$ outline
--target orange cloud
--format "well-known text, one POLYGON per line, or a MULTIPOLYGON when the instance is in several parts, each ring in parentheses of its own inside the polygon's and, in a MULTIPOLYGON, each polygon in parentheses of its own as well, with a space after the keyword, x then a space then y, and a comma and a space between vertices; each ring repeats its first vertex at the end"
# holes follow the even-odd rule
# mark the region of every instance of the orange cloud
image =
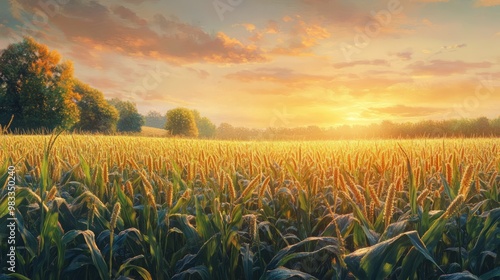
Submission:
MULTIPOLYGON (((210 63, 236 63, 259 62, 267 61, 262 51, 254 46, 245 45, 222 32, 212 35, 207 33, 200 27, 185 23, 175 17, 165 17, 158 14, 150 20, 143 19, 134 12, 123 6, 115 6, 111 8, 95 1, 88 2, 80 0, 74 0, 61 7, 61 12, 50 18, 50 23, 64 34, 66 41, 77 41, 85 43, 88 48, 119 52, 129 56, 148 57, 156 59, 161 59, 176 64, 184 64, 203 61, 210 63)), ((36 2, 25 0, 17 0, 22 2, 22 7, 28 12, 33 12, 37 9, 36 2)))
POLYGON ((252 32, 256 29, 256 26, 253 24, 249 23, 245 23, 241 25, 247 30, 247 31, 252 32))
POLYGON ((397 58, 402 61, 407 61, 411 60, 413 55, 413 51, 409 50, 408 51, 404 51, 392 53, 389 53, 389 55, 395 56, 397 58))
POLYGON ((424 18, 423 20, 422 18, 422 24, 423 24, 428 27, 433 27, 434 25, 434 23, 430 20, 428 18, 424 18))
POLYGON ((155 2, 159 0, 124 0, 124 1, 129 3, 139 5, 137 4, 142 4, 142 3, 150 1, 151 2, 155 2))
POLYGON ((246 83, 253 82, 268 82, 282 84, 291 87, 299 87, 314 83, 321 82, 329 81, 333 80, 333 77, 327 76, 298 73, 293 70, 285 68, 271 68, 261 68, 254 70, 244 70, 226 75, 226 78, 237 81, 246 83))
POLYGON ((443 2, 449 2, 449 0, 413 0, 416 2, 428 3, 443 2))
POLYGON ((288 55, 292 56, 307 55, 311 54, 311 50, 314 46, 318 45, 320 40, 329 39, 331 35, 329 31, 318 23, 308 23, 302 20, 300 16, 296 16, 293 18, 289 18, 286 22, 290 25, 284 34, 285 36, 283 43, 280 43, 270 51, 272 54, 279 55, 288 55))
MULTIPOLYGON (((500 0, 476 0, 475 5, 475 6, 482 7, 487 7, 500 5, 500 0)), ((443 2, 449 2, 449 0, 413 0, 416 2, 428 3, 443 2)))
POLYGON ((433 60, 429 62, 420 61, 410 64, 407 68, 415 75, 430 75, 443 76, 448 75, 465 73, 472 69, 490 68, 493 64, 489 62, 466 62, 457 60, 455 61, 437 60, 433 60))
POLYGON ((210 76, 210 73, 204 70, 200 69, 196 69, 189 67, 185 68, 191 72, 195 73, 200 79, 205 79, 210 76))
POLYGON ((367 12, 363 9, 354 1, 336 1, 314 0, 301 0, 301 2, 304 6, 304 9, 310 11, 312 15, 329 24, 341 25, 346 27, 360 25, 364 24, 369 11, 367 12))
POLYGON ((123 6, 116 6, 112 8, 113 13, 126 21, 142 26, 147 24, 147 21, 139 17, 136 13, 129 9, 123 6))
POLYGON ((476 6, 487 7, 500 5, 500 0, 479 0, 475 2, 475 4, 476 6))
POLYGON ((85 80, 85 81, 94 87, 99 89, 101 90, 105 90, 110 89, 117 88, 121 85, 116 81, 115 81, 109 77, 91 77, 86 79, 85 80))
POLYGON ((349 62, 345 62, 335 63, 332 65, 336 68, 341 68, 352 67, 362 65, 384 66, 390 66, 389 62, 387 60, 381 59, 376 59, 374 60, 360 60, 349 62))
POLYGON ((266 28, 266 33, 272 34, 276 34, 279 33, 279 29, 278 22, 274 21, 275 20, 270 20, 267 25, 266 28))

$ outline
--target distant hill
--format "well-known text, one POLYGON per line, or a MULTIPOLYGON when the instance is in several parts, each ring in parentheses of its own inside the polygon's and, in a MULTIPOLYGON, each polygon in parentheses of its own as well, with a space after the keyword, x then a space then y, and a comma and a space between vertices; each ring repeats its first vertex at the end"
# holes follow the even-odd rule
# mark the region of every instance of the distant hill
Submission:
POLYGON ((156 137, 164 137, 168 136, 168 134, 167 130, 153 127, 146 126, 142 126, 141 136, 156 137))

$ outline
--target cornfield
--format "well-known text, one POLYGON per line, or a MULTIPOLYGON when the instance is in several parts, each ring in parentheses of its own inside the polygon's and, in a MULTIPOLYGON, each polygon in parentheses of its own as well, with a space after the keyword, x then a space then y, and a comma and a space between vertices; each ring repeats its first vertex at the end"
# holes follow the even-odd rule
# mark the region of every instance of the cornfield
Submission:
POLYGON ((0 150, 0 228, 1 268, 6 267, 8 249, 6 229, 9 215, 7 181, 11 167, 15 167, 16 265, 15 274, 3 269, 1 279, 337 279, 500 279, 500 204, 499 188, 500 152, 498 139, 393 140, 314 142, 240 142, 113 136, 88 136, 76 135, 30 136, 0 135, 2 142, 0 150))

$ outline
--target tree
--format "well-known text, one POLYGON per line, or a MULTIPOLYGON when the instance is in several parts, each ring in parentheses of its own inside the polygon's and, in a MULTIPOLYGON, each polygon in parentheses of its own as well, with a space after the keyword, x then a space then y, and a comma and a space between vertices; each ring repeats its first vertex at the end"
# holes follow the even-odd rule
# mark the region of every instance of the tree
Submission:
POLYGON ((121 132, 141 132, 141 128, 144 124, 144 120, 137 110, 135 103, 128 101, 122 101, 116 98, 107 101, 118 110, 119 116, 117 126, 117 130, 121 132))
POLYGON ((144 117, 145 121, 145 126, 153 127, 158 128, 164 128, 165 126, 166 121, 165 120, 165 116, 160 113, 156 111, 149 111, 147 115, 144 117))
POLYGON ((216 132, 217 138, 222 139, 230 139, 232 140, 236 138, 236 133, 235 129, 231 124, 225 123, 221 123, 217 129, 216 132))
POLYGON ((76 80, 74 90, 79 94, 81 99, 77 103, 80 110, 80 121, 77 123, 76 128, 86 131, 93 132, 102 132, 107 133, 116 131, 116 128, 119 115, 117 109, 109 104, 104 98, 103 93, 85 84, 80 81, 76 80))
POLYGON ((395 137, 399 136, 398 134, 397 125, 391 121, 385 120, 381 123, 380 127, 383 132, 383 134, 390 137, 395 137))
POLYGON ((0 55, 0 124, 7 124, 14 114, 14 119, 11 125, 12 129, 34 129, 41 128, 52 129, 59 126, 70 128, 79 120, 79 112, 76 102, 80 98, 73 90, 73 67, 70 61, 61 62, 59 53, 49 50, 47 46, 38 43, 27 36, 22 42, 9 45, 0 55))
POLYGON ((212 138, 215 136, 216 132, 216 125, 211 122, 207 117, 203 117, 197 122, 197 126, 199 131, 199 137, 202 138, 212 138))
POLYGON ((197 128, 194 115, 192 111, 186 108, 176 108, 171 110, 167 111, 166 116, 166 122, 165 129, 169 131, 172 135, 176 136, 193 137, 198 137, 198 128, 197 128))
POLYGON ((192 110, 193 114, 197 128, 198 128, 200 138, 212 138, 215 136, 216 130, 216 125, 211 122, 207 117, 201 117, 200 113, 196 110, 192 110))
POLYGON ((484 136, 489 135, 491 131, 490 122, 488 118, 484 117, 480 117, 480 118, 474 120, 475 134, 475 136, 484 136))

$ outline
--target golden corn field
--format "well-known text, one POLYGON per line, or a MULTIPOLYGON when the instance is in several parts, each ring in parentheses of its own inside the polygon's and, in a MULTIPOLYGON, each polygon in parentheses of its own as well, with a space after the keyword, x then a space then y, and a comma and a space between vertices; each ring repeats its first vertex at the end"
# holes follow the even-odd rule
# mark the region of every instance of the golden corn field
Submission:
POLYGON ((62 135, 58 137, 0 135, 0 232, 2 279, 162 279, 500 279, 500 200, 499 193, 500 148, 498 139, 398 140, 308 142, 240 142, 113 136, 62 135), (9 249, 7 227, 9 223, 9 196, 15 196, 16 240, 16 273, 5 270, 9 249), (9 195, 8 187, 11 174, 15 176, 15 194, 9 195))

